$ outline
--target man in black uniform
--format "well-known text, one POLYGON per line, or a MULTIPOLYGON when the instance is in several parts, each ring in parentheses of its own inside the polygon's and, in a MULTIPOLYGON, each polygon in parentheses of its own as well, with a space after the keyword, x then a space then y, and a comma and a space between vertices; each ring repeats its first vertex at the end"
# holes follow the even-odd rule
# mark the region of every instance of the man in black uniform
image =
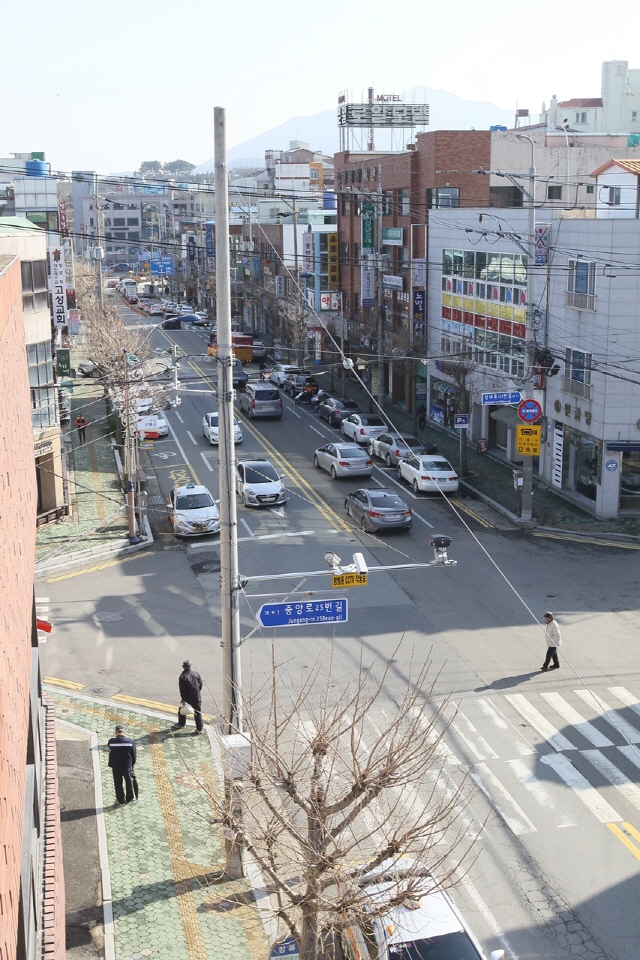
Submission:
POLYGON ((134 798, 134 790, 132 776, 136 760, 136 746, 134 741, 125 735, 125 728, 118 724, 115 728, 115 737, 108 740, 109 754, 109 766, 112 770, 117 803, 121 805, 132 802, 134 798), (126 798, 123 786, 123 781, 126 788, 126 798))
MULTIPOLYGON (((181 700, 181 706, 187 703, 193 708, 197 735, 202 734, 203 730, 203 723, 201 709, 201 693, 203 682, 199 673, 191 668, 190 661, 186 660, 182 664, 183 670, 179 677, 179 689, 181 700)), ((186 716, 179 711, 177 724, 172 729, 184 728, 186 724, 186 716)))

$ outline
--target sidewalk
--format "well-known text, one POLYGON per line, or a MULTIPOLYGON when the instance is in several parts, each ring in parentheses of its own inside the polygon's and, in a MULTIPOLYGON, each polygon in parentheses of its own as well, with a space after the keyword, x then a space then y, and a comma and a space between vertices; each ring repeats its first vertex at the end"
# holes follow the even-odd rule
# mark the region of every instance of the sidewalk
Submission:
MULTIPOLYGON (((170 721, 117 705, 68 695, 50 687, 46 688, 55 705, 57 718, 97 734, 104 807, 97 813, 104 816, 113 914, 113 941, 107 924, 105 942, 107 960, 113 942, 115 960, 242 960, 264 960, 268 946, 249 881, 223 881, 224 851, 220 828, 209 821, 212 814, 206 795, 219 792, 219 781, 207 736, 192 737, 193 726, 173 736, 170 721), (106 744, 117 722, 125 724, 127 734, 136 740, 138 751, 136 771, 140 789, 139 800, 122 808, 116 804, 106 744)), ((83 856, 82 849, 62 849, 65 861, 83 856)), ((108 874, 103 880, 103 895, 108 902, 108 874)))
MULTIPOLYGON (((90 378, 77 377, 71 397, 71 426, 63 428, 63 443, 69 453, 67 483, 71 507, 70 516, 60 521, 39 527, 36 534, 36 564, 56 557, 65 558, 71 553, 82 550, 108 548, 114 544, 127 545, 127 521, 121 484, 112 446, 109 437, 103 386, 90 378), (73 425, 76 417, 81 411, 88 422, 85 444, 80 445, 77 430, 73 425)), ((76 365, 81 358, 74 348, 72 364, 76 365)))
MULTIPOLYGON (((539 526, 587 534, 605 533, 639 537, 640 533, 640 520, 636 518, 607 520, 599 519, 553 492, 545 485, 534 480, 533 514, 539 526)), ((490 455, 478 453, 473 446, 467 445, 467 470, 466 487, 472 493, 482 494, 517 516, 520 512, 519 495, 513 488, 513 466, 490 455)), ((427 421, 425 429, 417 431, 420 438, 437 444, 439 453, 448 458, 456 468, 459 463, 459 441, 457 437, 427 421)), ((385 412, 394 425, 404 432, 413 433, 413 417, 386 402, 385 412)), ((361 410, 368 410, 369 398, 358 384, 348 383, 348 394, 361 405, 361 410)))

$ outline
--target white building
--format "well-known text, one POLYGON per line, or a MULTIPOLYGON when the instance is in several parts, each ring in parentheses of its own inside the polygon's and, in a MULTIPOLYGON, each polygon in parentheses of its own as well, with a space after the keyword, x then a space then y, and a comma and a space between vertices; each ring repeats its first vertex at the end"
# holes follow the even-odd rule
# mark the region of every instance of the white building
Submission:
POLYGON ((571 128, 583 133, 609 133, 640 134, 640 69, 629 69, 628 61, 619 61, 613 60, 602 63, 601 96, 594 98, 577 98, 561 101, 554 95, 547 111, 543 109, 541 119, 550 129, 566 124, 571 128))
POLYGON ((640 217, 640 160, 616 159, 607 162, 592 173, 597 185, 595 194, 596 198, 596 214, 597 218, 619 219, 632 217, 636 219, 640 217))

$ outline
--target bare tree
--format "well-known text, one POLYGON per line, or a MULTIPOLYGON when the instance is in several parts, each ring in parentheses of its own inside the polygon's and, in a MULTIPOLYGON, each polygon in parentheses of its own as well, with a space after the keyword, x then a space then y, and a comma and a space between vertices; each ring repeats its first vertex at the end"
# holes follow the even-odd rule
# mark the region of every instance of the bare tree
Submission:
POLYGON ((246 849, 258 865, 271 889, 274 915, 300 943, 303 960, 318 960, 329 953, 340 928, 384 913, 433 889, 435 875, 439 884, 451 884, 454 865, 450 855, 460 846, 465 848, 455 859, 464 861, 475 840, 456 822, 465 804, 459 787, 454 786, 443 769, 442 737, 448 723, 442 721, 447 699, 435 703, 433 695, 437 676, 431 679, 429 661, 404 684, 395 680, 388 665, 377 678, 362 667, 353 682, 337 681, 330 666, 325 674, 318 665, 306 681, 295 685, 287 671, 273 663, 269 685, 244 703, 244 719, 251 754, 244 775, 244 813, 242 817, 233 789, 225 799, 213 799, 216 820, 224 825, 225 835, 246 849), (385 874, 385 892, 372 902, 364 887, 372 876, 385 874), (336 697, 336 686, 344 687, 336 697))
MULTIPOLYGON (((462 343, 460 355, 455 359, 449 357, 442 367, 443 372, 451 376, 458 389, 458 412, 471 414, 475 388, 473 375, 478 366, 472 359, 471 347, 462 343)), ((466 477, 468 472, 467 457, 467 437, 468 431, 462 428, 459 432, 460 445, 459 474, 461 478, 466 477)))

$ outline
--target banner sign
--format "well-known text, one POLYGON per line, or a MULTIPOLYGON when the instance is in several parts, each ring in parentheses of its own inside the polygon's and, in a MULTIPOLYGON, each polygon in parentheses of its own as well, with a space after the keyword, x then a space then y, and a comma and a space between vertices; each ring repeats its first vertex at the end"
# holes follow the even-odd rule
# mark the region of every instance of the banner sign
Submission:
POLYGON ((426 259, 414 259, 412 266, 412 285, 415 287, 422 288, 426 287, 426 279, 427 263, 426 259))
POLYGON ((65 271, 66 297, 68 310, 75 309, 76 305, 75 277, 73 251, 71 239, 67 237, 63 243, 65 271))
POLYGON ((339 272, 338 249, 338 237, 337 233, 329 233, 327 237, 328 267, 328 284, 331 289, 337 289, 339 286, 339 272))
POLYGON ((343 103, 338 107, 338 127, 394 127, 407 128, 419 125, 429 125, 429 104, 379 103, 355 103, 351 104, 343 103))
POLYGON ((66 212, 66 202, 63 200, 58 200, 58 213, 59 231, 61 238, 68 238, 68 232, 66 212))
POLYGON ((314 270, 313 233, 305 233, 303 236, 303 272, 313 274, 314 270))
POLYGON ((403 233, 404 231, 402 227, 382 227, 382 244, 388 246, 403 246, 403 233))
POLYGON ((363 200, 361 212, 361 251, 363 254, 372 253, 375 248, 375 227, 376 213, 374 203, 369 200, 363 200))
POLYGON ((375 299, 375 269, 363 263, 361 266, 361 302, 363 307, 370 307, 374 305, 375 299))
POLYGON ((208 258, 214 258, 215 252, 213 226, 212 224, 205 224, 205 253, 208 258))
POLYGON ((385 275, 383 277, 383 286, 387 288, 403 291, 403 279, 401 276, 385 275))
POLYGON ((63 250, 58 247, 49 252, 50 276, 50 289, 52 298, 53 320, 55 326, 60 327, 67 326, 66 284, 65 277, 65 264, 63 250))
POLYGON ((426 295, 426 290, 413 290, 413 317, 414 321, 424 322, 425 317, 426 295))

